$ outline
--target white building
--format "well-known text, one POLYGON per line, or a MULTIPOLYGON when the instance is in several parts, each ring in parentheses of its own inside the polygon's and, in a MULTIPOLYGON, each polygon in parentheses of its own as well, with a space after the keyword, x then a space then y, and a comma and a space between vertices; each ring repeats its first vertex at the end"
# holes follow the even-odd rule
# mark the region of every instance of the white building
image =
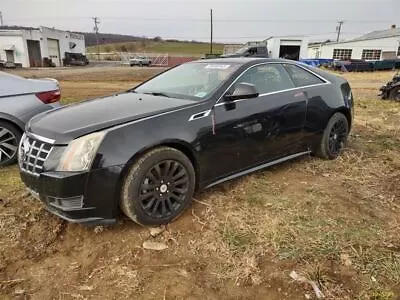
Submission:
POLYGON ((307 58, 308 44, 308 40, 303 36, 278 36, 274 37, 271 37, 263 41, 267 44, 267 46, 269 53, 269 57, 274 58, 286 58, 296 60, 307 58))
POLYGON ((45 65, 44 60, 49 59, 57 66, 62 66, 65 52, 85 54, 85 41, 83 35, 45 27, 38 28, 6 29, 0 29, 0 60, 13 63, 18 63, 25 67, 40 67, 45 65))
POLYGON ((326 43, 316 44, 310 44, 308 50, 308 58, 335 59, 345 60, 348 59, 377 60, 400 58, 400 29, 393 26, 391 29, 371 32, 355 39, 346 41, 326 43))
POLYGON ((305 37, 301 36, 274 36, 266 39, 262 41, 250 41, 243 45, 226 45, 224 48, 224 54, 231 54, 243 47, 258 47, 267 46, 268 50, 268 54, 270 58, 286 58, 294 60, 298 60, 307 57, 308 41, 305 37))

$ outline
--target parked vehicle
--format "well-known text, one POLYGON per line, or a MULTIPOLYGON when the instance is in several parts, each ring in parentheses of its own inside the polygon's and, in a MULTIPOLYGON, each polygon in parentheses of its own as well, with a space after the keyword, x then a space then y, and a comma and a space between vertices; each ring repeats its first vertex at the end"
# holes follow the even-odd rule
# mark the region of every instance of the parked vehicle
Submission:
POLYGON ((400 72, 399 72, 393 77, 394 78, 385 85, 380 88, 380 92, 379 96, 384 100, 388 99, 398 101, 400 102, 400 72))
POLYGON ((151 64, 151 60, 148 58, 144 56, 136 56, 135 58, 131 59, 130 60, 130 66, 148 66, 148 68, 151 64))
POLYGON ((11 69, 22 68, 22 64, 21 63, 7 62, 3 60, 0 60, 0 69, 2 69, 6 68, 11 69))
POLYGON ((0 167, 17 162, 17 152, 19 142, 25 127, 25 123, 35 115, 53 108, 59 106, 60 94, 59 86, 57 81, 53 79, 41 79, 39 80, 27 79, 1 72, 0 73, 0 167))
POLYGON ((89 64, 89 62, 88 58, 84 55, 80 53, 73 53, 65 52, 65 56, 63 60, 63 65, 66 66, 85 66, 89 64))
POLYGON ((37 116, 29 122, 18 152, 22 180, 37 198, 43 201, 49 211, 69 221, 85 223, 113 223, 118 218, 120 209, 132 220, 141 224, 165 224, 177 218, 190 204, 193 193, 251 172, 311 153, 327 159, 336 159, 344 147, 353 121, 353 97, 347 80, 293 61, 270 59, 233 58, 227 59, 201 60, 180 65, 156 76, 127 92, 58 109, 37 116))

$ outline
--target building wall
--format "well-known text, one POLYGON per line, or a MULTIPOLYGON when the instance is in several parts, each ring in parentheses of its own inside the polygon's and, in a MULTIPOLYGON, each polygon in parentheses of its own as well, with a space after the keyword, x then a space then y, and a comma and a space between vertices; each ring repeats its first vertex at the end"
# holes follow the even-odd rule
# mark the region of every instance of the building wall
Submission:
POLYGON ((27 40, 39 41, 42 60, 45 57, 49 57, 48 39, 54 39, 59 41, 60 62, 56 65, 61 65, 66 52, 86 54, 84 36, 82 35, 45 27, 40 27, 39 29, 25 30, 10 30, 0 31, 0 59, 5 59, 5 52, 3 48, 8 45, 15 45, 15 63, 22 63, 22 67, 30 67, 28 49, 27 44, 27 40), (76 45, 72 50, 70 47, 70 43, 75 43, 76 45))
POLYGON ((309 57, 308 56, 308 40, 305 39, 301 37, 293 37, 287 36, 289 37, 281 37, 271 38, 266 41, 267 43, 268 50, 271 58, 279 58, 280 50, 281 43, 285 43, 284 44, 289 46, 292 41, 293 45, 299 45, 300 47, 300 59, 309 57))
POLYGON ((18 31, 13 33, 14 34, 6 35, 2 35, 1 30, 0 33, 0 60, 2 60, 6 61, 6 53, 4 49, 4 48, 9 46, 10 45, 14 45, 14 55, 15 63, 21 63, 23 67, 29 67, 29 61, 27 53, 26 43, 25 43, 23 38, 19 33, 18 31))
MULTIPOLYGON (((321 47, 320 58, 332 59, 334 49, 352 49, 352 59, 362 59, 362 54, 363 50, 382 50, 382 52, 397 52, 399 47, 400 41, 400 37, 391 37, 389 38, 378 39, 370 40, 358 41, 330 44, 322 45, 321 47)), ((313 50, 309 50, 309 55, 314 55, 308 58, 316 58, 313 50)))
POLYGON ((48 48, 47 39, 54 39, 59 40, 59 43, 61 58, 64 58, 64 53, 67 52, 76 53, 80 53, 85 54, 85 43, 83 35, 75 34, 69 32, 63 31, 58 30, 45 27, 41 27, 40 29, 42 33, 43 40, 42 41, 42 46, 43 50, 42 55, 44 57, 48 57, 48 48), (70 42, 76 43, 76 47, 74 49, 70 49, 70 42))

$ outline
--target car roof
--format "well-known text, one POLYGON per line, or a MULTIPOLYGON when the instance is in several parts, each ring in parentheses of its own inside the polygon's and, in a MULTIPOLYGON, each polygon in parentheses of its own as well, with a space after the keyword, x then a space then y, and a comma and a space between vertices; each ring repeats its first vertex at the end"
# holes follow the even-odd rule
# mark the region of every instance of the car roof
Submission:
POLYGON ((241 65, 250 64, 248 65, 267 62, 291 62, 293 63, 294 61, 282 59, 266 58, 258 58, 252 57, 254 58, 244 57, 234 57, 230 58, 222 58, 208 59, 198 60, 193 63, 230 63, 241 64, 241 65))

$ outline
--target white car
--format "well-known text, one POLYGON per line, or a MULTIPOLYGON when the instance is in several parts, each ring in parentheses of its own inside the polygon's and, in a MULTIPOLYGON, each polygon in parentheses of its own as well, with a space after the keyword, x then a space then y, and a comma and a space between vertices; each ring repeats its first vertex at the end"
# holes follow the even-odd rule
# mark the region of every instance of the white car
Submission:
POLYGON ((149 66, 151 65, 151 61, 150 58, 143 56, 137 56, 131 59, 130 60, 130 66, 149 66))
POLYGON ((24 131, 25 124, 34 116, 38 114, 60 106, 59 102, 61 95, 58 81, 54 79, 28 79, 2 72, 0 72, 0 167, 15 163, 17 159, 17 151, 19 142, 24 131))

